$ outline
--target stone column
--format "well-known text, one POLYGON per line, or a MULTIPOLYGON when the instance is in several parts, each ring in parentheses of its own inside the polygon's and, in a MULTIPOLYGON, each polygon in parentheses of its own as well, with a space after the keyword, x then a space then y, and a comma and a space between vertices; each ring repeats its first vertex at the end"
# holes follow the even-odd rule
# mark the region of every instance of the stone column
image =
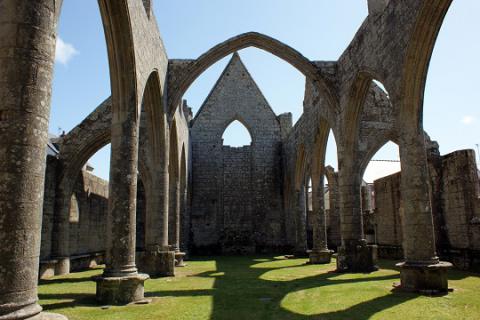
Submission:
POLYGON ((313 225, 313 250, 309 253, 310 263, 313 264, 330 264, 332 252, 328 249, 327 240, 327 234, 326 217, 324 205, 324 179, 322 174, 318 182, 312 181, 312 187, 313 225))
POLYGON ((189 226, 189 211, 188 213, 189 208, 187 187, 185 183, 181 183, 181 202, 180 215, 181 219, 180 220, 181 224, 180 239, 180 246, 181 250, 187 254, 189 231, 190 233, 189 226))
POLYGON ((180 178, 177 178, 177 181, 175 181, 175 198, 174 211, 175 209, 174 216, 174 235, 173 244, 175 252, 175 267, 184 267, 185 265, 183 260, 186 253, 180 251, 180 241, 181 219, 181 207, 182 193, 180 189, 181 187, 181 183, 180 178))
MULTIPOLYGON (((69 214, 72 189, 60 183, 57 187, 55 195, 55 204, 54 217, 52 241, 52 258, 57 261, 55 267, 55 275, 65 275, 70 273, 70 252, 69 248, 70 238, 69 228, 70 230, 69 219, 69 214)), ((72 182, 73 185, 76 182, 72 182)))
POLYGON ((400 146, 400 153, 402 168, 401 190, 404 205, 403 234, 403 245, 405 261, 398 265, 401 269, 401 288, 410 291, 434 291, 447 292, 448 288, 447 270, 453 265, 447 262, 440 262, 436 253, 433 221, 429 191, 429 177, 426 157, 424 134, 404 134, 400 146))
POLYGON ((295 206, 294 210, 296 225, 296 242, 294 255, 298 257, 303 257, 307 255, 307 250, 306 227, 306 194, 304 185, 301 185, 300 190, 296 190, 295 199, 295 206))
POLYGON ((42 212, 50 105, 56 35, 56 18, 60 9, 53 0, 27 1, 23 0, 5 0, 0 2, 0 194, 0 319, 49 319, 55 316, 41 313, 42 309, 38 303, 37 292, 42 212))
POLYGON ((152 276, 174 276, 175 254, 173 251, 169 251, 168 244, 168 225, 169 203, 169 178, 168 169, 164 163, 160 165, 160 170, 155 170, 153 178, 153 183, 151 201, 147 201, 147 210, 146 237, 145 241, 146 245, 146 251, 142 263, 141 270, 152 276))
POLYGON ((337 267, 337 271, 342 272, 370 272, 378 269, 376 265, 377 259, 377 247, 374 245, 367 245, 364 235, 361 205, 361 178, 351 170, 344 168, 339 170, 339 186, 338 190, 340 199, 339 204, 341 223, 341 231, 342 245, 338 248, 337 267))
POLYGON ((147 274, 138 274, 135 262, 136 212, 137 173, 138 157, 138 134, 139 130, 135 107, 129 106, 128 111, 113 118, 112 123, 109 201, 107 220, 107 236, 106 267, 102 276, 95 278, 97 285, 97 300, 106 304, 124 304, 144 300, 144 281, 149 278, 147 274))

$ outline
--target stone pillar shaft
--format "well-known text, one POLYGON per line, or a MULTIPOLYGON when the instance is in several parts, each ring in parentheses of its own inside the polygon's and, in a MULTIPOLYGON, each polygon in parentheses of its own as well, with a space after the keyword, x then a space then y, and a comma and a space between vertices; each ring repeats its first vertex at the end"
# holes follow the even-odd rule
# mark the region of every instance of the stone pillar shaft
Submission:
POLYGON ((348 242, 357 241, 364 238, 362 217, 361 212, 361 183, 354 178, 353 174, 350 174, 344 170, 339 170, 339 186, 338 188, 340 200, 339 205, 341 221, 341 227, 342 245, 348 242))
POLYGON ((296 243, 295 254, 306 254, 307 249, 306 228, 306 198, 305 189, 302 184, 301 190, 297 190, 295 196, 295 209, 294 207, 296 226, 296 243))
POLYGON ((309 254, 310 262, 312 264, 325 264, 330 263, 332 252, 328 249, 327 240, 327 236, 326 215, 324 205, 324 179, 322 174, 318 182, 313 181, 312 190, 313 224, 313 247, 309 254))
POLYGON ((147 212, 146 239, 146 247, 145 254, 139 264, 140 270, 147 273, 152 276, 173 276, 175 261, 174 252, 169 252, 168 241, 168 232, 169 228, 168 224, 169 210, 169 180, 168 167, 163 162, 160 169, 154 173, 152 192, 150 197, 151 201, 147 201, 147 212))
POLYGON ((127 116, 123 119, 113 120, 112 125, 110 177, 109 203, 107 221, 107 243, 106 268, 104 272, 104 276, 109 277, 117 277, 133 275, 137 273, 135 262, 136 213, 137 170, 138 150, 138 135, 139 129, 137 122, 135 107, 131 106, 127 116))
MULTIPOLYGON (((165 225, 167 224, 165 220, 165 199, 168 199, 168 189, 164 188, 165 178, 168 182, 168 173, 164 170, 160 170, 154 174, 151 195, 148 199, 147 204, 147 214, 146 237, 146 247, 151 246, 159 246, 165 248, 164 240, 165 225)), ((168 231, 168 224, 167 229, 168 231)))
POLYGON ((169 240, 169 202, 169 178, 170 180, 168 166, 169 161, 167 157, 164 164, 163 177, 162 181, 163 187, 163 228, 162 241, 161 243, 164 250, 168 250, 169 240))
POLYGON ((59 185, 56 190, 55 199, 55 205, 54 218, 52 242, 52 257, 58 261, 55 270, 55 275, 64 275, 70 273, 70 250, 69 246, 70 240, 70 236, 69 213, 72 189, 66 186, 59 185))
POLYGON ((188 234, 189 230, 188 221, 188 196, 186 187, 184 183, 181 184, 180 197, 181 197, 180 202, 181 207, 180 208, 180 242, 180 246, 181 250, 187 250, 188 244, 188 234))
POLYGON ((0 29, 2 34, 0 41, 0 227, 0 319, 29 319, 39 314, 42 309, 38 304, 37 291, 43 195, 44 191, 46 148, 47 143, 56 35, 56 19, 59 8, 55 8, 55 1, 47 0, 29 1, 5 0, 0 2, 0 29))
POLYGON ((400 146, 400 153, 402 165, 402 175, 401 179, 402 189, 402 198, 405 199, 404 204, 403 235, 403 246, 406 263, 412 262, 417 263, 423 262, 430 264, 439 262, 436 252, 433 225, 433 221, 428 183, 429 179, 425 148, 424 135, 419 133, 417 136, 405 136, 400 146))
POLYGON ((323 175, 318 185, 313 183, 312 190, 313 222, 313 250, 316 251, 328 250, 327 239, 327 234, 326 217, 324 205, 324 182, 323 175))
POLYGON ((436 254, 435 238, 430 196, 429 187, 429 177, 425 147, 425 137, 422 129, 420 133, 405 133, 400 144, 400 154, 402 166, 401 189, 404 206, 404 218, 402 222, 403 232, 403 245, 405 261, 397 265, 401 268, 400 276, 402 289, 407 291, 448 292, 448 283, 447 270, 452 267, 451 263, 440 261, 436 254))
POLYGON ((174 244, 173 242, 176 251, 180 251, 180 237, 181 215, 181 202, 182 196, 181 198, 180 184, 180 180, 178 177, 175 183, 175 208, 174 206, 175 212, 175 221, 174 240, 174 244))
MULTIPOLYGON (((340 199, 339 203, 340 211, 342 245, 338 248, 337 267, 337 271, 344 272, 369 272, 379 269, 376 265, 377 259, 377 247, 374 245, 368 245, 364 238, 363 221, 361 206, 361 180, 356 172, 353 170, 343 168, 339 172, 339 193, 340 199)), ((353 160, 349 162, 353 167, 353 160)))

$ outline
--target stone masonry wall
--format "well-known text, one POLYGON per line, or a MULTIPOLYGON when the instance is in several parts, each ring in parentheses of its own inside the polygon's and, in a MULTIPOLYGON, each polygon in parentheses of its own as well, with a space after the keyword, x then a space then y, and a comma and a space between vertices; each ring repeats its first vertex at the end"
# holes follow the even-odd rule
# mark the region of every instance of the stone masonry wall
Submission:
POLYGON ((223 158, 223 179, 222 194, 223 218, 224 232, 220 236, 220 241, 223 246, 221 252, 243 254, 255 252, 255 244, 251 235, 255 232, 254 227, 254 220, 252 206, 252 193, 253 188, 252 165, 252 150, 251 146, 246 146, 238 148, 227 146, 222 146, 223 158))
MULTIPOLYGON (((231 198, 229 192, 233 194, 235 189, 226 191, 224 187, 224 169, 228 169, 224 161, 230 162, 233 150, 223 148, 222 134, 232 121, 238 120, 249 130, 252 140, 250 148, 251 157, 251 173, 252 181, 250 185, 251 203, 251 214, 248 221, 242 221, 243 226, 252 226, 253 233, 249 233, 248 237, 253 242, 247 247, 255 247, 255 251, 274 250, 285 246, 284 227, 284 216, 282 207, 281 140, 281 130, 279 121, 236 53, 193 121, 191 130, 192 148, 192 171, 191 246, 194 252, 209 251, 224 251, 237 250, 233 247, 227 248, 229 239, 240 237, 237 231, 230 232, 229 225, 232 221, 226 221, 225 217, 229 215, 230 208, 239 205, 238 200, 231 198)), ((245 177, 240 178, 237 174, 233 175, 230 170, 226 174, 244 181, 245 177)), ((246 167, 246 163, 239 162, 236 166, 246 167)), ((228 181, 228 185, 234 185, 238 182, 228 181)), ((246 156, 242 151, 240 157, 246 156)), ((237 191, 237 197, 242 195, 237 191)))
POLYGON ((463 150, 451 153, 443 157, 442 161, 443 173, 443 196, 442 198, 448 237, 451 247, 461 249, 470 248, 480 250, 480 242, 479 223, 480 213, 478 205, 480 193, 479 190, 479 182, 474 153, 470 150, 463 150))
MULTIPOLYGON (((438 238, 442 233, 436 232, 437 242, 441 244, 438 252, 443 258, 453 261, 458 268, 478 268, 480 264, 480 256, 479 252, 480 246, 480 184, 473 150, 460 150, 440 157, 438 172, 434 177, 439 180, 440 189, 435 191, 441 194, 432 198, 434 202, 438 201, 441 203, 433 203, 434 208, 438 208, 434 213, 434 221, 443 221, 442 225, 435 226, 445 232, 447 237, 446 241, 438 238)), ((392 247, 401 247, 402 241, 402 196, 400 190, 400 182, 401 174, 397 173, 375 181, 375 203, 376 239, 380 247, 379 254, 385 257, 392 257, 392 247)))
POLYGON ((78 177, 75 187, 73 199, 76 198, 76 202, 72 199, 70 213, 70 242, 71 254, 74 256, 95 253, 104 251, 106 243, 105 232, 106 217, 108 205, 108 182, 86 171, 82 171, 78 177), (78 205, 78 215, 76 219, 73 214, 76 209, 78 205))
POLYGON ((376 240, 379 247, 379 255, 386 257, 396 257, 401 258, 402 253, 399 249, 402 245, 402 227, 401 208, 402 204, 400 186, 401 176, 400 172, 379 179, 374 182, 375 198, 375 203, 376 207, 374 211, 375 221, 376 240))
MULTIPOLYGON (((90 261, 102 262, 102 259, 106 244, 105 234, 106 218, 108 206, 108 182, 82 169, 77 178, 70 204, 70 219, 69 226, 70 244, 72 263, 72 271, 83 269, 91 265, 90 261)), ((53 276, 51 256, 52 241, 57 241, 53 236, 53 227, 54 205, 57 179, 58 159, 48 155, 47 160, 42 230, 41 247, 42 277, 53 276)), ((137 194, 137 236, 136 241, 137 249, 142 250, 144 246, 146 202, 143 183, 139 183, 137 194)))
POLYGON ((52 156, 47 156, 47 160, 45 180, 44 194, 43 211, 42 226, 41 245, 40 260, 44 260, 49 258, 51 253, 52 239, 53 224, 54 214, 56 181, 57 159, 52 156))

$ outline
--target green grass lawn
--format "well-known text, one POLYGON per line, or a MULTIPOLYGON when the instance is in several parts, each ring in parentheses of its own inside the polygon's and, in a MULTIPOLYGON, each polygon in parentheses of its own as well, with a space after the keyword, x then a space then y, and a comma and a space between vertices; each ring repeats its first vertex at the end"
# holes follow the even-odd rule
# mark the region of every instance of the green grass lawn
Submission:
POLYGON ((39 289, 40 301, 46 311, 64 314, 71 319, 116 319, 120 320, 137 319, 145 320, 154 319, 248 319, 356 319, 436 319, 480 319, 480 275, 452 270, 450 274, 450 286, 454 291, 444 296, 432 297, 392 291, 392 284, 399 281, 399 273, 391 261, 383 261, 379 271, 368 274, 334 274, 335 264, 321 266, 305 264, 306 259, 296 259, 286 260, 281 257, 259 256, 255 257, 212 257, 196 258, 188 263, 187 267, 177 269, 177 277, 150 279, 145 284, 147 297, 153 300, 150 304, 103 308, 95 302, 95 283, 90 280, 91 276, 101 273, 101 269, 78 273, 41 282, 39 289))

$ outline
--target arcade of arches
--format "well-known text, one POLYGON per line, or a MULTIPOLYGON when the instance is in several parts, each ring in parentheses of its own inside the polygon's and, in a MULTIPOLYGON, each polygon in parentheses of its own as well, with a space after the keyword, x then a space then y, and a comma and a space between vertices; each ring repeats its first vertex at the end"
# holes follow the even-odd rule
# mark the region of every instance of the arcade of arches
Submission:
POLYGON ((148 0, 99 0, 108 49, 112 94, 73 130, 55 139, 47 139, 57 22, 62 0, 6 0, 0 2, 0 118, 0 241, 0 319, 47 319, 61 316, 43 313, 37 297, 37 280, 106 264, 103 274, 96 278, 96 299, 103 304, 125 304, 144 300, 144 283, 151 276, 172 276, 188 254, 226 254, 278 253, 290 256, 308 256, 312 264, 329 263, 335 251, 338 272, 375 272, 377 257, 401 259, 401 290, 444 292, 448 290, 447 270, 453 266, 467 270, 480 266, 480 188, 473 150, 463 150, 443 156, 422 128, 422 106, 426 75, 435 40, 452 0, 368 0, 369 16, 337 62, 310 61, 296 50, 268 36, 252 32, 234 37, 216 46, 195 60, 168 58, 148 0), (276 115, 236 52, 249 46, 264 50, 296 67, 306 78, 303 114, 294 126, 290 113, 276 115), (194 118, 183 96, 191 84, 210 66, 233 53, 230 62, 194 118), (368 184, 361 179, 372 156, 390 140, 399 146, 402 171, 368 184), (85 164, 90 157, 111 142, 110 182, 95 177, 85 164), (251 144, 236 148, 224 144, 222 138, 226 128, 236 120, 247 129, 251 144), (339 167, 337 171, 325 163, 326 146, 330 130, 336 138, 339 167))

